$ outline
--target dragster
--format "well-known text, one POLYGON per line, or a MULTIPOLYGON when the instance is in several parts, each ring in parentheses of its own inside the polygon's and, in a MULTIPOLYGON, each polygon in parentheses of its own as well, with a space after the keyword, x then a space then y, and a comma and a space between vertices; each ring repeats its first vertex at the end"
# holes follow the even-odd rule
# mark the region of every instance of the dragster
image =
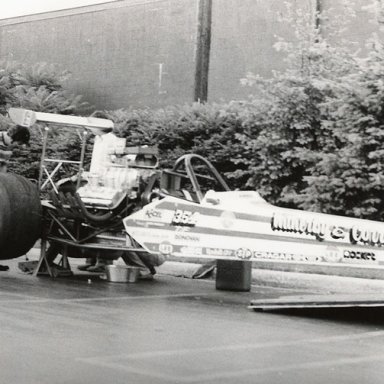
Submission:
POLYGON ((22 109, 10 109, 10 115, 15 123, 26 126, 41 123, 45 125, 39 185, 44 195, 42 199, 43 215, 42 251, 36 274, 45 268, 53 274, 53 258, 48 250, 55 245, 61 255, 60 266, 71 269, 67 258, 101 257, 115 259, 123 253, 126 259, 135 254, 149 259, 154 256, 169 257, 235 260, 266 261, 290 263, 338 265, 357 265, 361 267, 382 269, 384 265, 384 223, 340 216, 277 207, 268 203, 255 191, 231 191, 224 179, 208 160, 196 154, 187 154, 178 159, 172 169, 160 169, 156 148, 146 147, 129 147, 124 138, 118 138, 112 134, 113 123, 106 119, 95 119, 35 112, 22 109), (76 162, 47 158, 46 152, 49 131, 55 129, 76 129, 83 141, 80 160, 76 162), (90 133, 96 135, 89 170, 85 171, 84 156, 86 146, 84 137, 90 133), (71 162, 78 168, 78 172, 55 181, 60 168, 71 162))

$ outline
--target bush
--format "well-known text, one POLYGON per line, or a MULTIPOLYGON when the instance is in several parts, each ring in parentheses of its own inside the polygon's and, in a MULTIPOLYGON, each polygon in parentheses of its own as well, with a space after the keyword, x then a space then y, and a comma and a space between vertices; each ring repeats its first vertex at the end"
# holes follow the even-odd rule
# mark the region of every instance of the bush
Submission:
POLYGON ((197 104, 178 106, 171 106, 156 110, 122 110, 105 112, 107 116, 115 122, 117 135, 127 138, 129 145, 156 145, 159 149, 162 167, 172 167, 175 160, 186 153, 196 153, 208 158, 230 180, 233 187, 243 187, 248 177, 247 163, 245 151, 238 136, 244 129, 244 122, 247 120, 251 121, 253 106, 247 103, 233 103, 224 104, 197 104))
POLYGON ((384 177, 384 85, 383 81, 384 71, 384 50, 376 43, 376 49, 372 51, 369 57, 358 61, 358 70, 342 77, 343 85, 327 105, 328 118, 324 123, 328 129, 332 131, 337 142, 336 151, 326 153, 322 160, 315 164, 311 169, 311 175, 306 178, 308 185, 303 191, 304 198, 301 203, 302 208, 312 207, 354 216, 379 220, 384 220, 384 202, 382 196, 382 188, 384 177))
POLYGON ((307 32, 302 23, 297 34, 298 42, 279 42, 278 48, 286 50, 290 66, 284 73, 276 73, 269 81, 250 74, 243 83, 256 87, 253 102, 259 106, 261 128, 256 136, 245 134, 241 135, 245 147, 255 154, 250 164, 251 175, 247 184, 250 188, 258 189, 267 200, 278 205, 379 220, 383 220, 384 210, 381 188, 383 177, 383 117, 383 87, 384 55, 380 44, 376 42, 370 47, 371 53, 368 58, 359 58, 344 47, 333 46, 325 41, 310 24, 307 32))
MULTIPOLYGON (((40 112, 68 114, 90 113, 89 105, 81 100, 81 96, 74 95, 65 90, 64 84, 69 75, 67 71, 60 71, 56 66, 43 63, 30 66, 14 62, 0 62, 0 130, 6 130, 14 124, 7 116, 7 111, 11 107, 25 108, 40 112)), ((42 126, 37 125, 31 129, 31 137, 30 146, 27 150, 16 149, 9 163, 9 170, 27 177, 37 179, 41 154, 42 126)), ((76 136, 58 132, 50 151, 55 153, 62 152, 66 158, 78 157, 78 146, 62 144, 78 140, 76 136)))

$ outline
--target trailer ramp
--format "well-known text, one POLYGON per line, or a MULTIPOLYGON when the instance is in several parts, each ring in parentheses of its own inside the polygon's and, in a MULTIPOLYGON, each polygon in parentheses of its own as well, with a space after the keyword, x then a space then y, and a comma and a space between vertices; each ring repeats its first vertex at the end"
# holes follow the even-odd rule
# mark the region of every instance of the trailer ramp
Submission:
POLYGON ((304 308, 310 309, 311 308, 342 308, 365 307, 384 307, 384 294, 366 294, 362 295, 358 294, 351 295, 345 294, 331 294, 327 295, 309 295, 287 296, 276 298, 252 300, 248 308, 252 309, 256 311, 261 310, 274 310, 304 308))

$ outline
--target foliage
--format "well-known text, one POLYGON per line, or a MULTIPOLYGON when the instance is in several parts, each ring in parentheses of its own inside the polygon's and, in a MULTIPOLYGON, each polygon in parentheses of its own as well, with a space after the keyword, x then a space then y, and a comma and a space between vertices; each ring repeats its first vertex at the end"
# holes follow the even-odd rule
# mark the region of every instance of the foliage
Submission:
MULTIPOLYGON (((286 51, 288 60, 288 69, 282 73, 276 73, 269 81, 250 74, 242 82, 256 88, 253 102, 260 107, 262 127, 257 136, 241 135, 244 146, 255 153, 250 165, 252 175, 246 185, 259 190, 271 203, 311 210, 380 220, 384 218, 384 207, 380 193, 383 171, 383 84, 384 58, 382 49, 378 43, 371 45, 369 58, 357 57, 344 41, 342 46, 331 44, 315 29, 301 17, 295 17, 299 24, 296 30, 297 41, 289 42, 279 41, 277 48, 286 51)), ((333 32, 337 32, 336 25, 333 32)))
MULTIPOLYGON (((7 116, 7 112, 10 107, 16 107, 29 109, 40 112, 67 114, 83 113, 90 110, 88 104, 81 101, 81 96, 74 95, 65 90, 64 84, 70 74, 66 71, 61 71, 54 65, 39 63, 31 66, 14 62, 3 62, 0 65, 0 130, 7 130, 13 124, 7 116)), ((27 177, 37 179, 42 146, 41 141, 44 126, 38 126, 31 129, 31 135, 30 146, 25 149, 15 149, 9 165, 10 171, 21 174, 27 177)), ((79 145, 72 145, 78 138, 64 132, 58 132, 49 150, 56 153, 62 152, 66 158, 77 157, 79 145)))
POLYGON ((167 167, 172 167, 175 160, 186 153, 196 153, 208 158, 229 178, 233 180, 233 186, 240 187, 246 182, 246 163, 245 159, 247 155, 237 137, 244 129, 243 124, 244 120, 252 120, 250 116, 253 106, 248 103, 237 103, 233 102, 226 104, 195 104, 179 106, 171 106, 156 110, 145 109, 141 110, 122 110, 105 112, 106 116, 114 121, 118 135, 127 138, 128 145, 156 145, 159 149, 162 166, 167 167))
POLYGON ((384 71, 384 50, 377 44, 376 49, 372 51, 368 58, 358 61, 358 70, 342 77, 343 88, 339 90, 335 98, 327 103, 328 120, 323 123, 331 131, 338 145, 333 145, 335 150, 326 152, 322 159, 311 168, 311 175, 307 177, 308 186, 303 191, 304 198, 301 204, 303 208, 325 209, 354 216, 380 220, 384 220, 384 203, 381 192, 384 178, 384 87, 383 79, 384 71))

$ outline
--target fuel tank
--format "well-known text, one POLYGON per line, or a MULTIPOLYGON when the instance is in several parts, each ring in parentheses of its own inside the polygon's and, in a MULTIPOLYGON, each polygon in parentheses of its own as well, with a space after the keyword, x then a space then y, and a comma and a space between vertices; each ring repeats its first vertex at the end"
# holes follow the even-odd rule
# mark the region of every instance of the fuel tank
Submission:
POLYGON ((16 258, 25 254, 31 249, 41 234, 42 216, 42 210, 37 185, 25 178, 21 176, 8 173, 0 173, 0 260, 16 258))

